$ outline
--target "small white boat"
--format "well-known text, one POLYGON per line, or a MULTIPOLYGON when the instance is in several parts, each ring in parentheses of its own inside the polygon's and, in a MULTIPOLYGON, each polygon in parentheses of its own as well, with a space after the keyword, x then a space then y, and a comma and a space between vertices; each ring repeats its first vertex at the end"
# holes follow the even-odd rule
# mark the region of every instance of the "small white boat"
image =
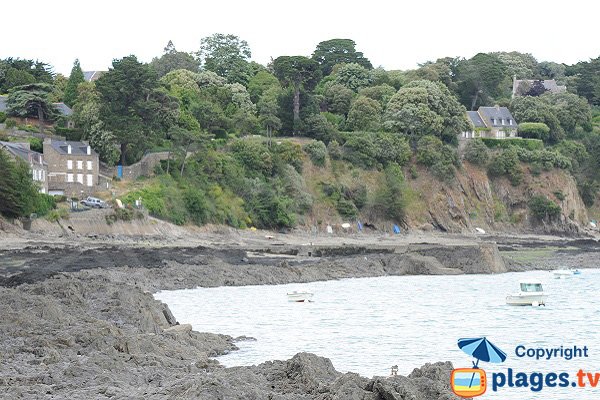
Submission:
POLYGON ((291 302, 310 302, 313 296, 313 293, 304 291, 301 292, 297 291, 292 291, 294 292, 287 293, 288 301, 291 302))
POLYGON ((551 272, 553 278, 558 279, 567 279, 572 277, 575 273, 573 270, 567 269, 559 269, 551 272))
POLYGON ((542 283, 540 281, 530 280, 528 281, 520 281, 520 292, 515 294, 511 294, 506 297, 506 302, 508 305, 519 306, 534 306, 545 305, 545 295, 543 291, 542 283))
POLYGON ((580 275, 581 273, 582 272, 578 269, 572 269, 574 268, 570 269, 573 273, 575 275, 580 275))

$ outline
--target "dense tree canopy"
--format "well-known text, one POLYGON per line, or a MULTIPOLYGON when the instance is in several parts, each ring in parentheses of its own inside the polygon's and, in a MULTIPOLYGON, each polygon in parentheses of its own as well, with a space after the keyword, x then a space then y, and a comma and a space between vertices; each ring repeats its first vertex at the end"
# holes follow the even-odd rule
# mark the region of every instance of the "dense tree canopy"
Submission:
POLYGON ((373 67, 370 61, 364 57, 363 53, 355 50, 356 43, 350 39, 332 39, 326 41, 320 42, 317 46, 312 56, 312 59, 320 64, 323 76, 327 76, 332 72, 333 68, 336 64, 346 64, 355 63, 367 69, 372 69, 373 67))
POLYGON ((272 65, 274 73, 283 86, 292 88, 293 92, 293 109, 294 131, 299 131, 300 125, 300 89, 312 90, 318 82, 321 76, 318 65, 315 61, 303 56, 281 56, 274 60, 272 65))
POLYGON ((9 94, 7 103, 9 115, 24 117, 34 117, 39 119, 40 132, 44 130, 44 120, 51 120, 56 117, 57 112, 50 98, 53 88, 50 84, 44 83, 34 83, 13 88, 9 94))
POLYGON ((173 123, 177 105, 166 93, 160 90, 156 75, 149 65, 140 63, 135 56, 129 56, 122 59, 113 61, 113 68, 101 76, 96 82, 96 87, 100 96, 100 117, 108 131, 112 132, 121 148, 121 163, 126 163, 129 146, 135 146, 138 150, 148 144, 167 127, 173 123))
POLYGON ((402 88, 390 99, 385 112, 383 125, 387 130, 420 136, 427 135, 434 135, 449 139, 454 137, 464 130, 467 126, 464 107, 460 105, 443 83, 424 81, 413 81, 402 88))
POLYGON ((64 92, 64 103, 71 107, 76 103, 78 94, 78 86, 85 81, 83 72, 78 59, 76 59, 74 63, 68 80, 64 92))
POLYGON ((167 45, 164 49, 163 55, 160 58, 154 57, 150 64, 159 78, 174 70, 183 69, 198 73, 200 66, 200 61, 195 58, 192 54, 184 52, 177 51, 172 41, 169 41, 167 45))
POLYGON ((251 56, 251 51, 247 42, 234 35, 217 33, 202 39, 200 50, 198 54, 202 62, 203 68, 227 79, 228 83, 240 83, 246 85, 254 73, 251 66, 248 61, 251 56))

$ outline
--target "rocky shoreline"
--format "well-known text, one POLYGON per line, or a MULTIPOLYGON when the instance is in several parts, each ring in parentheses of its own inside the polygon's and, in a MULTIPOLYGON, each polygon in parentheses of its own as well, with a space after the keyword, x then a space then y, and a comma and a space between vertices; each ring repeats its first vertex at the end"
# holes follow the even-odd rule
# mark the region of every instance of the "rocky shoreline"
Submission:
MULTIPOLYGON (((229 248, 215 246, 153 247, 105 245, 83 246, 66 243, 62 245, 23 246, 17 249, 0 251, 0 303, 4 312, 0 321, 0 399, 106 399, 364 399, 368 400, 409 399, 455 399, 448 385, 452 365, 448 363, 428 364, 413 371, 409 376, 364 378, 356 374, 336 372, 330 360, 302 352, 289 360, 268 362, 252 367, 224 368, 210 357, 235 350, 235 339, 224 335, 194 332, 189 325, 179 325, 167 307, 152 296, 156 290, 228 285, 273 284, 372 276, 420 274, 500 273, 531 268, 526 263, 511 261, 502 256, 494 242, 453 245, 417 243, 395 246, 324 246, 258 245, 229 248)), ((581 248, 598 250, 597 244, 589 243, 581 248)), ((578 257, 590 251, 575 251, 568 256, 578 257)))

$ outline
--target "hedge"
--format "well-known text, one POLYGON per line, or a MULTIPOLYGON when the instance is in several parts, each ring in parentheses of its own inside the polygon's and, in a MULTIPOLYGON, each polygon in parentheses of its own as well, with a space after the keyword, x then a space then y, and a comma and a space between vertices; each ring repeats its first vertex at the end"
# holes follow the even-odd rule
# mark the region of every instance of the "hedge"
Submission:
POLYGON ((485 143, 487 147, 492 149, 496 148, 507 149, 514 146, 523 148, 529 150, 539 150, 543 149, 544 145, 542 140, 537 139, 515 138, 500 139, 490 138, 480 138, 485 143))

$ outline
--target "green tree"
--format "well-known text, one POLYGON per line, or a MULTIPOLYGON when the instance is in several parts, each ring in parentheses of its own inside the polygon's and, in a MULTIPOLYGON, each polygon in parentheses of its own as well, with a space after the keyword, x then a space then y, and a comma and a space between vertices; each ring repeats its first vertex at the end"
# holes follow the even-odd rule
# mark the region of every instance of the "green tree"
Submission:
POLYGON ((526 122, 532 122, 543 123, 551 129, 547 138, 547 142, 552 143, 557 143, 564 138, 564 131, 556 115, 556 110, 541 97, 523 96, 521 97, 515 97, 510 104, 510 110, 515 119, 521 123, 526 122))
POLYGON ((449 91, 443 83, 422 80, 412 82, 402 87, 390 100, 384 114, 383 124, 386 129, 393 132, 399 132, 417 136, 434 135, 450 140, 455 138, 460 133, 464 131, 468 125, 465 115, 465 110, 449 91))
POLYGON ((101 160, 111 166, 117 163, 119 156, 116 146, 116 139, 112 133, 105 129, 104 123, 100 120, 100 98, 99 94, 96 90, 94 84, 85 82, 78 86, 78 92, 77 101, 73 107, 73 118, 75 123, 79 130, 81 130, 83 139, 89 140, 91 147, 98 153, 101 160))
POLYGON ((382 108, 384 108, 392 97, 397 91, 395 88, 387 84, 380 84, 382 85, 373 86, 364 88, 359 91, 359 95, 364 96, 379 102, 382 108))
POLYGON ((353 63, 349 64, 344 64, 334 67, 333 82, 336 84, 342 85, 355 92, 362 88, 369 86, 371 83, 371 75, 369 70, 358 64, 353 63))
POLYGON ((480 53, 468 60, 464 60, 459 63, 457 69, 457 73, 458 91, 461 103, 473 111, 480 105, 492 105, 499 98, 508 96, 509 87, 506 80, 508 76, 507 68, 503 61, 495 54, 480 53))
POLYGON ((406 223, 406 194, 407 188, 401 168, 396 164, 391 163, 384 171, 383 181, 380 186, 373 199, 372 206, 376 213, 382 217, 386 218, 390 218, 396 222, 401 223, 406 223))
POLYGON ((274 87, 280 88, 280 84, 276 77, 272 74, 265 70, 263 70, 256 73, 250 80, 248 84, 248 91, 250 95, 252 102, 257 103, 265 91, 266 91, 274 87))
POLYGON ((146 64, 140 63, 134 55, 113 61, 113 68, 99 78, 95 84, 100 96, 100 116, 107 130, 113 133, 121 149, 121 162, 124 166, 127 159, 128 146, 136 146, 138 150, 148 146, 157 135, 173 124, 177 114, 177 104, 172 97, 160 90, 155 72, 146 64))
POLYGON ((379 102, 370 98, 363 96, 359 96, 352 104, 347 119, 346 126, 349 130, 358 131, 377 131, 381 129, 381 120, 382 108, 379 102))
POLYGON ((353 91, 342 85, 338 84, 334 84, 328 86, 324 94, 327 105, 327 110, 336 114, 345 116, 348 114, 352 100, 354 95, 353 91))
POLYGON ((150 65, 155 71, 159 78, 164 76, 172 71, 183 69, 193 72, 198 72, 200 67, 200 61, 195 58, 192 54, 184 52, 177 51, 172 41, 169 41, 167 45, 164 49, 164 52, 162 56, 153 58, 150 65))
POLYGON ((530 200, 528 204, 530 210, 534 218, 538 220, 552 220, 558 217, 561 213, 561 208, 555 203, 553 201, 542 195, 534 195, 530 200))
POLYGON ((32 179, 29 167, 30 166, 20 160, 14 160, 2 149, 0 149, 0 181, 0 213, 8 218, 13 218, 28 217, 39 209, 42 195, 38 193, 39 188, 32 179))
POLYGON ((33 116, 38 118, 40 132, 44 133, 44 119, 52 120, 56 116, 57 112, 50 100, 50 95, 53 89, 52 85, 45 83, 34 83, 13 88, 10 93, 7 101, 8 115, 23 117, 33 116))
POLYGON ((248 61, 251 56, 251 51, 247 42, 234 35, 217 33, 201 39, 201 47, 198 55, 202 62, 203 67, 207 70, 214 72, 220 76, 226 78, 229 83, 240 83, 246 86, 253 74, 252 68, 248 61))
POLYGON ((566 92, 561 93, 547 93, 542 96, 542 99, 552 106, 561 126, 567 135, 573 135, 576 127, 580 127, 587 131, 592 131, 592 119, 591 108, 586 99, 577 95, 566 92))
POLYGON ((0 61, 0 93, 5 93, 14 87, 37 83, 46 83, 51 84, 53 81, 53 75, 51 67, 47 64, 40 61, 36 61, 32 60, 15 58, 8 58, 0 61))
POLYGON ((258 109, 259 119, 261 125, 265 130, 266 135, 268 139, 268 145, 271 146, 271 139, 275 132, 281 128, 282 123, 278 116, 279 112, 279 108, 278 99, 281 89, 275 86, 274 86, 263 93, 257 105, 258 109))
POLYGON ((312 90, 320 79, 320 71, 318 65, 314 60, 301 56, 281 56, 274 60, 272 65, 274 73, 284 87, 290 87, 293 91, 293 129, 296 134, 300 129, 300 89, 312 90))
POLYGON ((85 81, 83 72, 78 59, 76 59, 73 65, 67 84, 65 88, 64 99, 64 103, 71 107, 76 103, 78 94, 78 86, 85 81))
POLYGON ((355 63, 371 70, 373 67, 370 61, 364 57, 363 53, 355 50, 356 43, 350 39, 332 39, 326 41, 320 42, 317 46, 312 56, 312 59, 320 64, 323 76, 326 76, 330 74, 336 64, 346 64, 355 63))

